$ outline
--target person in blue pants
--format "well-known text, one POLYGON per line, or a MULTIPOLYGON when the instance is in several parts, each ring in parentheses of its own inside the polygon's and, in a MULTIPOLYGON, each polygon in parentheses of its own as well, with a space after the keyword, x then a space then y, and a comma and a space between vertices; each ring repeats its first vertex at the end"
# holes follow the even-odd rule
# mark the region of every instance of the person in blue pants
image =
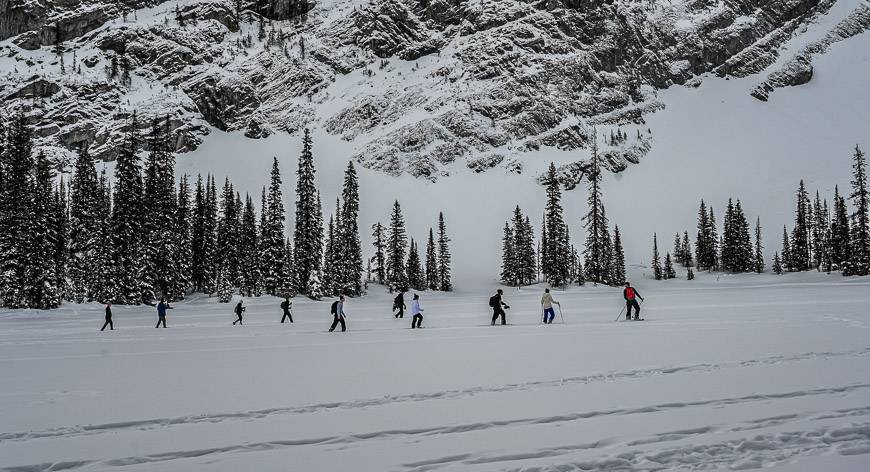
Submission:
POLYGON ((549 290, 548 287, 542 297, 541 302, 543 313, 543 322, 546 324, 551 324, 555 316, 555 311, 553 307, 553 304, 560 305, 560 302, 554 300, 549 290))

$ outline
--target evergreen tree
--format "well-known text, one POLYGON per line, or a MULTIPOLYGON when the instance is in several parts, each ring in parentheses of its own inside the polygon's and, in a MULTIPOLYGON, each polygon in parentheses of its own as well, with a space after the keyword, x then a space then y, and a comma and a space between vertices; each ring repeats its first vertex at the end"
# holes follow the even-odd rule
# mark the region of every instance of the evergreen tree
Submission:
POLYGON ((666 253, 664 264, 663 275, 664 279, 672 279, 676 277, 676 274, 673 265, 670 253, 666 253))
POLYGON ((755 239, 753 263, 753 270, 758 273, 763 273, 765 268, 765 263, 763 255, 763 251, 764 247, 762 241, 762 227, 760 223, 760 217, 756 220, 755 231, 755 239))
POLYGON ((140 144, 137 127, 137 120, 135 112, 128 125, 129 131, 116 161, 111 225, 114 265, 117 269, 116 278, 118 289, 115 302, 121 304, 139 304, 141 300, 137 278, 141 271, 139 265, 141 258, 139 254, 142 237, 142 226, 145 218, 143 204, 143 187, 140 162, 137 154, 140 144))
MULTIPOLYGON (((58 294, 62 300, 68 298, 67 273, 68 241, 69 221, 69 211, 67 191, 63 178, 61 178, 54 195, 54 210, 55 214, 53 219, 54 245, 53 251, 55 266, 56 287, 58 288, 58 294)), ((0 198, 2 198, 2 192, 0 192, 0 198)), ((0 298, 0 304, 2 304, 2 298, 0 298)))
POLYGON ((515 239, 513 230, 508 222, 505 222, 504 230, 502 254, 502 266, 501 279, 502 283, 508 286, 513 286, 517 285, 516 268, 516 260, 515 239))
POLYGON ((329 295, 336 295, 339 293, 338 284, 339 275, 338 258, 336 248, 340 244, 336 239, 335 223, 334 216, 331 215, 327 226, 324 250, 324 265, 322 285, 324 294, 329 295))
POLYGON ((298 284, 295 278, 296 274, 293 257, 294 257, 294 253, 290 239, 285 240, 284 264, 281 275, 281 281, 279 285, 278 296, 281 297, 292 297, 296 295, 296 288, 298 284))
POLYGON ((654 234, 652 267, 654 275, 655 280, 661 280, 664 276, 661 265, 659 253, 657 245, 657 237, 655 233, 654 234))
POLYGON ((820 271, 824 261, 825 247, 825 233, 827 232, 828 220, 828 215, 823 211, 821 199, 817 190, 812 209, 813 222, 811 235, 812 243, 812 266, 820 271))
POLYGON ((96 280, 96 257, 100 246, 99 235, 93 230, 100 224, 98 209, 100 204, 99 183, 94 162, 86 148, 82 148, 79 153, 75 164, 74 173, 71 183, 69 260, 68 264, 71 283, 71 291, 72 299, 77 302, 91 301, 95 298, 93 290, 96 280))
POLYGON ((112 251, 111 225, 110 221, 111 215, 111 191, 105 171, 104 169, 100 175, 98 187, 98 204, 95 210, 98 223, 93 230, 96 236, 97 248, 93 262, 92 298, 102 303, 114 302, 118 292, 117 282, 117 269, 114 265, 112 251))
POLYGON ((386 238, 384 226, 379 222, 372 226, 372 231, 373 245, 375 248, 375 254, 369 261, 374 263, 373 271, 375 275, 375 279, 378 283, 384 285, 387 279, 386 266, 386 238))
POLYGON ((811 265, 811 255, 810 234, 811 230, 808 223, 810 220, 810 203, 804 183, 801 179, 796 197, 795 225, 792 232, 790 243, 790 259, 787 263, 790 269, 796 271, 800 271, 807 270, 811 265))
POLYGON ((687 231, 684 231, 682 242, 682 254, 684 258, 683 266, 687 267, 691 267, 694 262, 692 254, 691 245, 687 231))
POLYGON ((719 236, 714 211, 712 207, 709 207, 709 214, 707 219, 708 227, 706 230, 708 235, 707 238, 708 251, 706 264, 709 270, 717 270, 720 266, 720 249, 722 245, 719 236))
POLYGON ((592 282, 601 283, 610 283, 609 274, 611 263, 609 259, 608 248, 610 244, 610 239, 608 235, 608 223, 603 205, 601 184, 602 178, 595 136, 598 134, 593 132, 591 164, 587 174, 588 182, 588 195, 587 199, 588 211, 582 220, 587 233, 585 249, 585 259, 584 264, 587 278, 592 282))
MULTIPOLYGON (((255 208, 252 198, 246 194, 244 207, 239 230, 239 246, 240 268, 239 290, 245 297, 251 297, 258 293, 258 288, 261 283, 260 279, 259 244, 255 208)), ((281 271, 282 278, 286 278, 286 248, 284 254, 284 264, 281 271)), ((282 292, 286 293, 286 286, 282 285, 282 292)), ((292 270, 292 263, 290 269, 292 270)))
POLYGON ((517 275, 519 283, 527 285, 535 282, 537 272, 534 243, 534 230, 527 215, 522 220, 515 220, 516 254, 518 264, 517 267, 517 275))
POLYGON ((709 252, 710 248, 708 231, 709 225, 708 218, 708 214, 704 200, 702 199, 700 203, 700 207, 698 217, 696 243, 695 242, 697 267, 700 270, 709 270, 708 264, 709 260, 709 252))
POLYGON ((683 247, 681 238, 679 233, 675 233, 673 254, 674 256, 674 262, 685 265, 685 258, 682 251, 683 247))
POLYGON ((191 277, 193 290, 205 293, 213 293, 216 289, 216 283, 214 271, 215 263, 214 256, 216 245, 217 209, 216 204, 216 192, 212 178, 209 174, 204 184, 201 175, 197 179, 194 195, 194 199, 191 232, 191 277))
POLYGON ((870 275, 870 194, 868 190, 865 153, 856 145, 853 163, 852 192, 849 197, 855 210, 851 216, 850 240, 851 240, 850 252, 847 265, 844 269, 844 275, 870 275))
MULTIPOLYGON (((33 184, 32 134, 24 116, 18 114, 5 130, 0 119, 0 287, 2 298, 0 304, 5 307, 16 308, 24 306, 25 300, 24 274, 27 266, 28 224, 31 215, 30 206, 30 195, 33 184)), ((77 223, 77 232, 81 225, 77 223)))
POLYGON ((787 271, 793 270, 789 265, 791 258, 791 250, 790 246, 789 237, 785 226, 783 226, 782 249, 780 261, 783 269, 787 271))
POLYGON ((438 290, 439 286, 437 254, 436 249, 433 229, 430 228, 426 247, 425 270, 426 285, 429 290, 438 290))
POLYGON ((412 238, 410 241, 407 265, 407 274, 409 286, 416 290, 425 290, 425 282, 418 251, 417 245, 412 238))
MULTIPOLYGON (((555 164, 551 163, 544 180, 546 188, 547 198, 545 209, 546 234, 547 234, 545 257, 542 261, 542 270, 546 279, 552 286, 557 287, 565 285, 568 281, 569 248, 565 243, 564 235, 566 226, 563 219, 563 211, 561 205, 561 189, 556 174, 555 164)), ((586 263, 587 271, 591 268, 586 263)))
POLYGON ((443 212, 439 212, 438 229, 438 268, 439 290, 448 292, 452 291, 451 268, 451 254, 449 248, 450 239, 448 236, 443 212))
POLYGON ((171 301, 179 298, 180 294, 174 292, 178 278, 178 268, 175 256, 177 252, 175 235, 177 231, 175 224, 176 206, 174 168, 174 157, 170 147, 169 120, 154 120, 149 138, 150 151, 146 165, 144 182, 143 205, 145 212, 145 220, 143 229, 142 264, 139 277, 141 301, 148 303, 159 296, 171 301))
POLYGON ((237 212, 236 199, 236 193, 231 182, 226 177, 222 193, 220 209, 220 215, 217 228, 216 243, 216 263, 224 286, 228 285, 234 289, 238 284, 240 276, 240 233, 239 226, 240 216, 237 212))
POLYGON ((613 253, 611 273, 612 275, 612 284, 616 285, 620 285, 624 284, 626 278, 625 257, 620 232, 618 226, 614 226, 613 245, 613 253))
POLYGON ((358 218, 359 210, 359 184, 357 174, 352 162, 349 162, 344 175, 340 224, 337 231, 340 242, 338 248, 341 267, 340 280, 341 293, 350 296, 360 296, 363 290, 362 279, 363 266, 362 261, 362 252, 360 239, 358 218))
POLYGON ((772 269, 775 274, 780 275, 783 273, 783 268, 780 257, 778 252, 776 252, 774 256, 773 262, 772 265, 772 269))
MULTIPOLYGON (((277 158, 273 158, 269 188, 266 199, 266 206, 261 209, 262 215, 260 233, 260 267, 265 293, 272 295, 277 295, 281 277, 281 272, 284 266, 285 234, 284 236, 285 216, 281 186, 282 182, 277 158)), ((308 228, 312 231, 300 239, 312 240, 316 237, 317 241, 312 245, 310 240, 303 243, 303 247, 310 247, 315 250, 320 247, 323 232, 317 232, 315 227, 304 226, 308 221, 300 221, 300 216, 297 212, 297 234, 301 223, 304 228, 308 228)), ((313 187, 313 159, 310 154, 310 140, 308 145, 303 148, 303 157, 300 157, 300 170, 298 186, 302 181, 307 179, 302 173, 303 160, 311 159, 311 179, 310 183, 313 187)), ((310 267, 319 267, 321 253, 318 249, 315 253, 317 261, 303 258, 307 263, 313 263, 310 267)), ((299 240, 296 241, 297 252, 294 256, 300 271, 301 269, 299 254, 299 240)), ((297 201, 297 211, 308 211, 309 206, 301 210, 297 201)), ((317 207, 311 207, 312 211, 317 207)))
MULTIPOLYGON (((322 216, 318 209, 318 198, 315 183, 315 173, 314 160, 311 149, 312 143, 309 130, 305 129, 303 140, 303 149, 299 159, 297 174, 296 201, 296 222, 294 236, 294 258, 296 266, 297 281, 301 292, 305 293, 311 284, 310 277, 321 269, 321 264, 323 249, 322 216)), ((317 281, 318 289, 322 279, 317 281)))
POLYGON ((190 192, 189 178, 185 173, 179 182, 175 217, 176 239, 176 262, 178 269, 178 274, 174 291, 179 297, 183 297, 192 287, 192 238, 190 192))
POLYGON ((395 201, 391 215, 390 225, 388 230, 386 266, 387 280, 389 284, 390 292, 401 290, 407 290, 408 284, 405 263, 405 254, 407 242, 404 219, 401 212, 401 208, 398 201, 395 201))
POLYGON ((26 248, 26 256, 24 305, 31 308, 46 309, 56 308, 62 303, 57 284, 56 267, 54 252, 56 235, 53 221, 56 216, 53 199, 52 184, 53 176, 45 155, 41 153, 36 158, 32 185, 30 193, 30 217, 26 224, 26 232, 29 236, 26 248))
POLYGON ((850 228, 848 213, 844 197, 839 194, 837 186, 835 187, 834 206, 834 215, 831 223, 830 254, 833 265, 839 269, 842 269, 849 256, 849 249, 851 245, 850 228))

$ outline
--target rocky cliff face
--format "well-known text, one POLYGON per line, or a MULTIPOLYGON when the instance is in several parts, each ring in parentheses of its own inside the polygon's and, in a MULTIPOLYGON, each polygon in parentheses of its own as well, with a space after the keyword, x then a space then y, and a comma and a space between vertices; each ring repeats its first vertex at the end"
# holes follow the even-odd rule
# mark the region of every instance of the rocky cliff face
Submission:
MULTIPOLYGON (((643 118, 663 106, 657 98, 658 90, 677 84, 696 84, 703 74, 742 77, 765 71, 778 61, 780 47, 838 0, 674 0, 670 1, 594 0, 348 0, 241 2, 241 12, 233 0, 191 0, 176 2, 133 0, 96 2, 28 0, 0 0, 0 65, 0 97, 6 110, 23 110, 40 132, 40 145, 62 158, 64 151, 87 144, 98 158, 113 159, 119 146, 120 130, 135 110, 144 128, 151 118, 171 116, 179 152, 195 148, 210 128, 242 132, 251 139, 316 125, 354 144, 357 160, 365 166, 395 175, 406 173, 435 180, 462 165, 478 173, 497 166, 521 173, 526 153, 547 146, 567 151, 588 148, 594 136, 609 168, 617 172, 640 160, 655 142, 643 118)), ((804 83, 812 77, 811 58, 833 42, 863 33, 868 27, 867 5, 861 6, 826 38, 778 68, 752 95, 764 100, 775 87, 804 83)), ((567 186, 575 185, 586 167, 578 154, 578 162, 559 169, 567 186)))

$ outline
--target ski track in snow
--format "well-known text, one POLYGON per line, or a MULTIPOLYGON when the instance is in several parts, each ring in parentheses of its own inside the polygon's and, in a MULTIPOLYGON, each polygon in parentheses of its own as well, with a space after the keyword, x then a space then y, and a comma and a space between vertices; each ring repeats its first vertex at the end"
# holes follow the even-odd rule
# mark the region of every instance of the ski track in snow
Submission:
MULTIPOLYGON (((498 386, 483 386, 466 389, 390 396, 345 402, 334 402, 295 407, 282 407, 242 412, 219 413, 129 421, 90 425, 80 425, 37 431, 0 433, 0 443, 7 441, 19 441, 111 433, 129 429, 143 430, 192 424, 255 420, 273 416, 307 414, 328 410, 369 408, 406 402, 418 402, 438 400, 459 399, 475 395, 539 389, 636 379, 653 376, 696 373, 711 373, 719 370, 796 362, 814 359, 832 359, 846 357, 862 357, 870 354, 870 347, 861 350, 834 352, 812 352, 791 356, 779 356, 725 363, 704 363, 617 372, 612 372, 542 381, 525 382, 498 386)), ((740 402, 790 398, 848 392, 854 390, 870 388, 870 384, 856 384, 849 386, 774 394, 754 395, 738 398, 686 403, 668 403, 639 408, 586 412, 563 417, 509 421, 503 424, 545 423, 572 420, 610 415, 619 415, 652 412, 677 408, 708 405, 727 405, 740 402)), ((483 429, 482 424, 458 426, 459 430, 483 429)))

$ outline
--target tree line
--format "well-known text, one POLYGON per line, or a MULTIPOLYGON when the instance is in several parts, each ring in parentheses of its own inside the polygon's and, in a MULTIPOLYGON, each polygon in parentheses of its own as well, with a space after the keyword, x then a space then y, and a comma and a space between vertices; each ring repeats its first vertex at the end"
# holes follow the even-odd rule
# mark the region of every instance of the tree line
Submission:
MULTIPOLYGON (((783 226, 781 249, 775 253, 770 268, 775 274, 813 270, 830 272, 841 271, 844 276, 870 274, 870 223, 865 154, 857 145, 852 158, 851 192, 848 198, 852 205, 851 214, 846 197, 840 194, 838 186, 834 189, 832 210, 827 200, 817 190, 812 200, 802 179, 799 183, 795 196, 794 224, 790 233, 787 226, 783 226)), ((693 254, 688 231, 675 235, 673 253, 666 253, 662 266, 656 235, 653 235, 653 250, 652 269, 656 280, 676 277, 673 264, 678 263, 687 268, 687 279, 694 278, 692 267, 702 270, 735 273, 752 272, 763 273, 767 269, 763 255, 762 226, 758 217, 751 232, 740 201, 729 199, 724 216, 724 224, 720 236, 713 209, 701 199, 693 254)))
MULTIPOLYGON (((153 119, 145 136, 141 136, 135 112, 124 129, 125 137, 111 181, 104 171, 99 173, 86 147, 78 151, 71 178, 57 177, 44 153, 32 154, 32 132, 23 115, 0 121, 0 306, 11 308, 56 308, 64 301, 84 302, 95 301, 122 304, 149 304, 158 299, 176 301, 193 292, 216 294, 221 302, 227 302, 237 293, 246 296, 270 295, 288 297, 303 294, 316 299, 337 294, 362 296, 371 277, 365 277, 359 230, 359 180, 354 165, 349 162, 345 171, 342 191, 325 231, 309 130, 305 129, 297 173, 294 233, 286 234, 281 175, 277 158, 273 159, 269 185, 261 190, 259 218, 252 195, 241 195, 227 177, 220 188, 212 175, 175 178, 169 119, 153 119), (148 151, 143 163, 139 152, 148 151)), ((450 290, 450 256, 443 214, 439 216, 437 251, 431 230, 423 276, 416 243, 412 241, 410 257, 405 261, 404 223, 397 203, 398 220, 391 224, 389 245, 383 239, 371 261, 377 270, 386 269, 377 281, 390 284, 390 289, 429 289, 450 290), (390 256, 391 264, 383 264, 382 250, 390 256)))
POLYGON ((562 191, 555 166, 552 162, 543 178, 547 196, 538 245, 536 250, 534 232, 529 217, 523 214, 520 206, 516 207, 511 218, 505 223, 502 244, 502 267, 500 280, 509 287, 537 283, 542 278, 553 287, 562 287, 574 283, 582 285, 587 281, 611 285, 622 285, 625 280, 625 256, 618 225, 614 225, 612 237, 603 200, 602 181, 603 175, 595 137, 598 132, 592 131, 592 158, 586 172, 588 183, 587 212, 581 221, 586 233, 582 260, 576 248, 571 242, 569 227, 564 220, 561 203, 562 191))

